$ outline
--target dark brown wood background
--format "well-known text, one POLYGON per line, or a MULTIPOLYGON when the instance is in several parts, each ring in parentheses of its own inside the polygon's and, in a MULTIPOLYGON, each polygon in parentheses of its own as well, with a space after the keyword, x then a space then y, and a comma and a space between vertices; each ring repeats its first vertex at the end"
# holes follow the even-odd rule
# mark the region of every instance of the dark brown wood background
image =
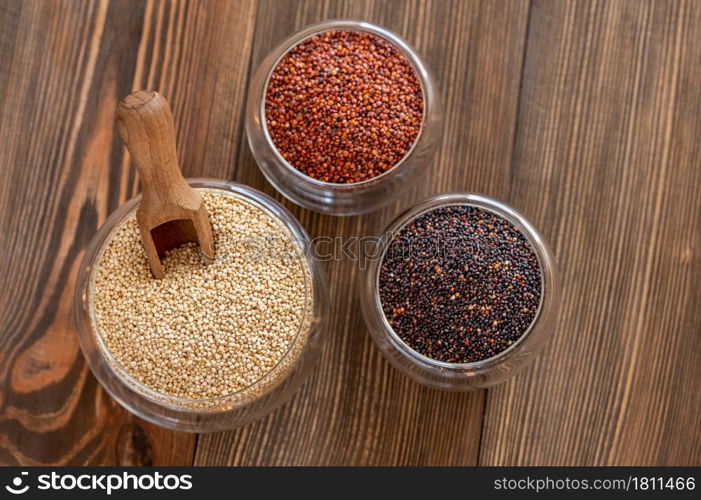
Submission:
POLYGON ((0 464, 701 464, 701 1, 663 1, 283 0, 181 2, 0 0, 0 464), (313 235, 353 236, 371 233, 406 204, 436 192, 459 190, 484 193, 510 202, 540 228, 556 253, 563 281, 556 336, 537 361, 517 377, 493 389, 466 394, 446 393, 420 387, 391 368, 373 345, 362 322, 353 290, 360 274, 353 262, 335 262, 328 271, 333 289, 333 333, 314 374, 292 401, 265 419, 232 432, 197 436, 162 430, 126 413, 97 385, 79 350, 71 310, 74 279, 84 248, 106 216, 138 191, 138 182, 114 128, 116 104, 134 88, 158 89, 169 99, 175 113, 180 160, 187 176, 208 176, 244 182, 282 199, 264 180, 251 157, 242 125, 249 76, 267 52, 283 38, 310 22, 334 17, 367 19, 398 32, 418 49, 438 77, 446 112, 442 147, 426 178, 399 202, 370 216, 347 218, 322 216, 286 203, 313 235))

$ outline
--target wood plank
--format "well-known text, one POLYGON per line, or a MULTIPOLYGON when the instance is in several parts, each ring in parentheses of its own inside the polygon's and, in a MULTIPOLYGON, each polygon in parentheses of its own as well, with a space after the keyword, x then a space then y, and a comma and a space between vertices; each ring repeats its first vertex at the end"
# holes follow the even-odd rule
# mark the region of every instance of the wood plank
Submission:
POLYGON ((0 291, 0 464, 191 464, 196 437, 157 428, 123 411, 96 383, 79 351, 72 314, 72 296, 76 271, 86 245, 106 216, 138 190, 135 175, 114 128, 116 103, 133 89, 147 87, 158 89, 169 98, 176 116, 181 162, 187 175, 225 176, 233 169, 253 30, 254 2, 149 2, 100 0, 75 2, 7 2, 0 11, 0 145, 0 282, 11 284, 0 291))
POLYGON ((480 464, 553 465, 698 464, 701 453, 701 386, 701 343, 701 296, 696 285, 701 278, 701 173, 698 168, 701 149, 701 64, 701 6, 696 2, 535 2, 532 8, 509 199, 539 226, 553 245, 562 275, 561 307, 554 338, 536 364, 523 375, 489 392, 480 464))
MULTIPOLYGON (((485 391, 466 394, 448 393, 422 388, 394 370, 382 357, 370 339, 360 314, 355 288, 361 276, 356 262, 346 260, 334 262, 328 268, 333 294, 333 312, 329 342, 312 378, 292 401, 267 418, 233 432, 202 436, 198 442, 195 464, 269 465, 456 465, 477 463, 485 391)), ((446 109, 445 132, 439 157, 422 181, 404 199, 385 210, 362 217, 339 218, 315 214, 284 202, 301 220, 313 237, 322 235, 345 238, 374 234, 402 207, 437 191, 464 190, 487 192, 501 197, 508 194, 508 176, 516 117, 516 105, 525 39, 528 4, 524 2, 430 1, 391 2, 385 1, 267 1, 260 2, 257 18, 252 68, 283 38, 311 22, 333 18, 359 18, 380 24, 401 34, 421 52, 437 76, 446 109)), ((247 148, 242 148, 234 178, 282 199, 262 177, 247 148)))

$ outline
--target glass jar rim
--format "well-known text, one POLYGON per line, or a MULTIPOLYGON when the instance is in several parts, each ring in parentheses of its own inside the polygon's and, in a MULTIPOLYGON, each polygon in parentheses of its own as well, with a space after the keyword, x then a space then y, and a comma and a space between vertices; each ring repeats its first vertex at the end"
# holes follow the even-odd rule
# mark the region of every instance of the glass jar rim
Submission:
MULTIPOLYGON (((83 261, 81 268, 85 266, 86 280, 75 293, 79 293, 85 285, 87 296, 85 300, 90 332, 98 345, 98 351, 105 359, 108 370, 139 394, 146 397, 155 404, 178 410, 189 405, 225 404, 236 403, 236 396, 252 389, 263 382, 285 361, 298 340, 310 315, 313 314, 314 304, 309 304, 309 300, 314 300, 312 286, 313 276, 305 280, 305 297, 310 297, 304 303, 302 319, 293 339, 283 355, 264 375, 248 385, 225 395, 206 398, 186 398, 163 393, 144 384, 131 375, 113 355, 104 343, 103 337, 94 324, 94 312, 91 297, 96 271, 107 241, 116 229, 120 227, 137 208, 141 197, 140 193, 123 204, 109 216, 100 228, 90 244, 101 245, 96 248, 87 248, 84 259, 91 255, 91 262, 83 261)), ((231 196, 250 204, 261 210, 286 229, 297 243, 309 241, 309 237, 300 223, 281 205, 277 201, 256 189, 234 182, 201 177, 185 179, 193 188, 220 190, 226 192, 231 196)), ((303 249, 298 248, 298 261, 306 260, 309 275, 314 272, 303 249)), ((76 308, 82 307, 82 301, 76 300, 76 308)))
POLYGON ((553 259, 541 235, 521 214, 502 202, 483 195, 471 193, 454 192, 436 195, 428 198, 413 206, 396 217, 389 223, 381 235, 382 252, 380 257, 376 260, 370 274, 373 285, 373 307, 385 329, 389 333, 388 337, 398 350, 415 361, 434 369, 456 371, 477 371, 499 364, 517 352, 548 311, 550 299, 554 285, 554 264, 553 259), (476 207, 490 212, 505 219, 517 227, 522 234, 526 237, 538 260, 541 280, 541 294, 536 315, 521 336, 510 346, 496 355, 482 360, 465 363, 453 363, 437 360, 424 355, 414 349, 404 341, 389 323, 382 307, 379 291, 379 276, 381 267, 388 249, 395 236, 408 224, 422 215, 439 208, 459 205, 476 207))
POLYGON ((265 77, 259 111, 261 119, 261 129, 266 143, 279 163, 292 173, 299 180, 322 188, 340 190, 359 190, 375 184, 383 180, 394 176, 412 155, 421 139, 427 124, 430 103, 428 98, 429 78, 425 65, 416 52, 404 39, 390 30, 366 21, 349 19, 331 19, 311 24, 282 41, 269 53, 277 55, 270 66, 265 77), (365 31, 382 38, 397 48, 407 60, 413 68, 421 87, 423 106, 421 125, 418 133, 410 148, 398 162, 381 174, 359 182, 347 183, 335 183, 318 180, 298 170, 284 158, 273 141, 268 128, 265 102, 270 78, 280 62, 292 49, 304 41, 318 34, 334 30, 343 31, 365 31))

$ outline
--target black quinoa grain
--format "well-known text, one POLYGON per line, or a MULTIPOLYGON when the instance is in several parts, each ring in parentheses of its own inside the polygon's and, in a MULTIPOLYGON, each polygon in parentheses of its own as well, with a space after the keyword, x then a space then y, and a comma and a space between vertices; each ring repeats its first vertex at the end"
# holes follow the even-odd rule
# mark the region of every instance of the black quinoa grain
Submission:
POLYGON ((382 309, 390 325, 400 338, 415 351, 435 360, 452 363, 467 363, 488 359, 506 350, 526 332, 537 314, 542 290, 541 268, 535 252, 527 238, 505 218, 481 208, 467 205, 454 205, 434 209, 420 215, 397 232, 387 250, 380 268, 379 290, 382 309))

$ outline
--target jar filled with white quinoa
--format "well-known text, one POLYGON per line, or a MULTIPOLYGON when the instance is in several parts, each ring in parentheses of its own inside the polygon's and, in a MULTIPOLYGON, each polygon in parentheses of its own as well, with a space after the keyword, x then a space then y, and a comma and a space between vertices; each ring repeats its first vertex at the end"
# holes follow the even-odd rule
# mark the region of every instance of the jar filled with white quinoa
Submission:
POLYGON ((202 196, 210 216, 216 247, 216 260, 206 264, 194 242, 168 251, 162 260, 166 278, 153 279, 141 242, 135 215, 139 199, 131 200, 111 216, 89 246, 79 273, 76 291, 76 309, 81 346, 92 369, 109 393, 128 409, 149 421, 172 428, 200 432, 231 428, 260 417, 288 399, 302 383, 320 349, 326 294, 319 264, 308 255, 308 237, 297 220, 274 200, 246 186, 207 180, 189 181, 202 196))

